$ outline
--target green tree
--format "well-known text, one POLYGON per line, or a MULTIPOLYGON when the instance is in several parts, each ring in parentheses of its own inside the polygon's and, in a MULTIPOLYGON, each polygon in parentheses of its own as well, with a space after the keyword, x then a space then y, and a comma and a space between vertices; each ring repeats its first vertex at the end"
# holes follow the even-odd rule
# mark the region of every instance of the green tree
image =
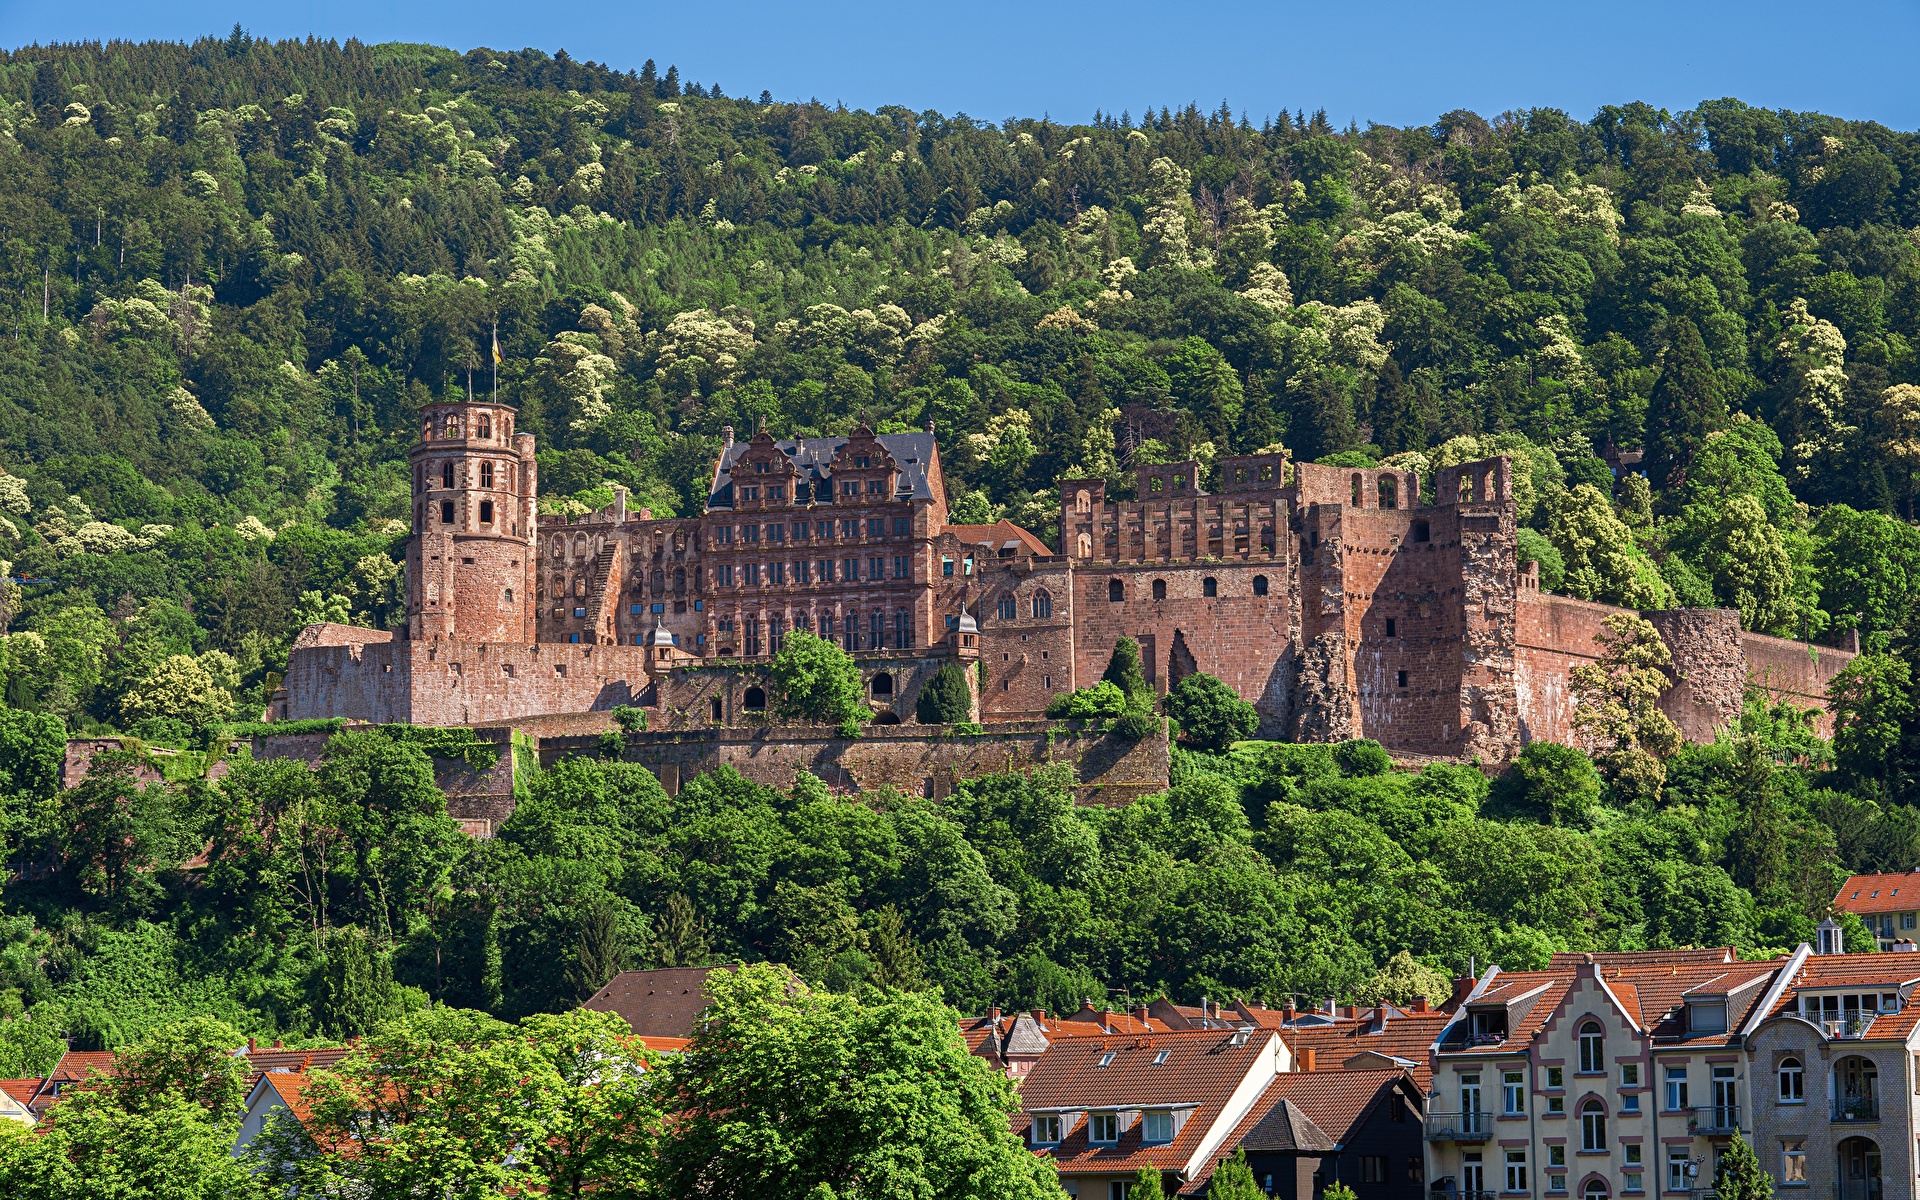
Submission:
POLYGON ((1725 423, 1727 412, 1697 327, 1684 315, 1672 319, 1660 377, 1653 391, 1646 415, 1646 462, 1648 474, 1665 491, 1677 496, 1706 437, 1725 423))
POLYGON ((1251 737, 1259 725, 1258 711, 1221 681, 1207 674, 1196 672, 1182 679, 1168 694, 1165 706, 1167 714, 1179 723, 1183 737, 1204 749, 1215 751, 1224 750, 1235 741, 1251 737))
POLYGON ((1674 597, 1652 561, 1640 550, 1627 526, 1616 516, 1608 498, 1590 484, 1581 484, 1553 501, 1546 535, 1563 558, 1566 592, 1580 599, 1594 600, 1640 609, 1655 610, 1671 607, 1674 597))
POLYGON ((1829 702, 1835 717, 1833 745, 1837 765, 1858 778, 1891 782, 1905 770, 1901 753, 1908 726, 1914 715, 1913 678, 1907 661, 1889 654, 1864 654, 1849 664, 1829 682, 1829 702))
POLYGON ((1127 1200, 1164 1200, 1165 1195, 1162 1185, 1160 1170, 1147 1165, 1137 1172, 1134 1180, 1126 1189, 1127 1200))
POLYGON ((1618 613, 1605 617, 1603 632, 1595 637, 1602 651, 1596 662, 1573 669, 1569 684, 1575 700, 1574 729, 1595 749, 1595 758, 1622 797, 1658 800, 1665 777, 1664 761, 1682 744, 1679 730, 1657 705, 1668 681, 1663 669, 1671 665, 1671 654, 1652 623, 1632 614, 1618 613))
POLYGON ((659 1148, 660 1185, 666 1194, 804 1199, 851 1192, 1033 1200, 1059 1195, 1052 1165, 1028 1152, 1006 1125, 1017 1103, 1008 1080, 966 1050, 952 1012, 928 995, 887 993, 867 999, 803 989, 782 969, 762 964, 708 978, 712 1005, 684 1059, 668 1070, 682 1105, 678 1118, 664 1129, 659 1148))
POLYGON ((374 943, 365 931, 353 925, 327 930, 322 942, 322 956, 310 980, 311 1006, 317 1024, 328 1035, 340 1039, 364 1036, 398 1013, 400 1001, 393 980, 390 954, 374 943))
POLYGON ((1768 520, 1760 503, 1748 494, 1726 499, 1715 527, 1693 562, 1711 579, 1717 597, 1740 611, 1743 629, 1784 636, 1796 632, 1798 612, 1794 566, 1781 535, 1768 520))
POLYGON ((1210 1200, 1264 1200, 1266 1193, 1259 1185, 1246 1159, 1244 1148, 1236 1148, 1234 1155, 1219 1161, 1209 1182, 1206 1195, 1210 1200))
POLYGON ((769 664, 769 676, 778 693, 776 712, 781 718, 814 720, 837 725, 843 736, 855 736, 869 712, 860 673, 851 655, 834 642, 797 629, 785 637, 780 651, 769 664))
POLYGON ((1135 707, 1152 707, 1153 693, 1145 678, 1139 645, 1135 639, 1123 635, 1116 640, 1109 662, 1101 679, 1118 687, 1126 698, 1129 705, 1135 707))
POLYGON ((961 723, 972 719, 973 697, 965 669, 953 662, 944 662, 923 685, 916 702, 915 718, 919 723, 933 725, 961 723))
POLYGON ((1446 972, 1430 967, 1415 960, 1405 949, 1399 951, 1354 994, 1357 1001, 1367 1004, 1389 1004, 1404 1007, 1421 998, 1437 1006, 1452 996, 1452 981, 1446 972))
POLYGON ((1538 740, 1525 746, 1505 773, 1494 784, 1489 794, 1491 812, 1500 816, 1578 828, 1590 827, 1599 805, 1602 782, 1590 758, 1578 748, 1538 740))

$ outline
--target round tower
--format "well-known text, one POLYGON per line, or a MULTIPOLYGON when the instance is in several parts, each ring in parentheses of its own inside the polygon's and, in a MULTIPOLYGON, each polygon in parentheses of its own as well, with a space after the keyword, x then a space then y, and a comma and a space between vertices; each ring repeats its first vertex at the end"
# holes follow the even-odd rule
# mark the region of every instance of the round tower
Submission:
POLYGON ((499 403, 452 401, 426 404, 421 411, 421 441, 410 451, 413 509, 407 568, 408 636, 415 640, 531 644, 534 640, 533 589, 537 475, 533 435, 514 432, 515 409, 499 403))

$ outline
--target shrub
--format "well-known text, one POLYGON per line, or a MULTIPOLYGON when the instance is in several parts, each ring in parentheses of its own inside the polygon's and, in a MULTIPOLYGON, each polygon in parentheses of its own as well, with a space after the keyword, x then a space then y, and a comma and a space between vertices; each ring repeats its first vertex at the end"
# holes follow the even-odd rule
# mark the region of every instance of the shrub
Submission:
POLYGON ((1057 719, 1108 719, 1120 716, 1127 709, 1127 698, 1119 688, 1105 679, 1092 686, 1057 696, 1049 703, 1046 716, 1057 719))
POLYGON ((835 642, 825 640, 800 629, 787 635, 769 667, 770 678, 780 693, 775 714, 784 720, 807 719, 838 725, 843 736, 857 736, 859 724, 870 716, 859 671, 851 656, 835 642))
POLYGON ((972 696, 964 668, 950 661, 943 664, 923 686, 916 701, 915 720, 922 724, 953 724, 970 720, 972 715, 972 696))
POLYGON ((1202 748, 1215 751, 1224 750, 1235 741, 1250 737, 1258 729, 1258 714, 1253 705, 1241 699, 1236 692, 1214 676, 1195 672, 1181 680, 1168 695, 1165 704, 1166 713, 1179 723, 1184 739, 1202 748))
POLYGON ((1130 703, 1145 708, 1152 705, 1152 690, 1146 682, 1138 643, 1131 637, 1123 636, 1117 639, 1108 665, 1103 675, 1102 680, 1117 686, 1130 703))

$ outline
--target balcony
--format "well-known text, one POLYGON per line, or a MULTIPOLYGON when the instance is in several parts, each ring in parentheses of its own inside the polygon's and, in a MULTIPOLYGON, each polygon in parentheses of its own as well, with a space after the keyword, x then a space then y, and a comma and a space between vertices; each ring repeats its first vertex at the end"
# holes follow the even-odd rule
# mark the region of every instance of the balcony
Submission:
POLYGON ((1877 1122, 1880 1116, 1877 1096, 1854 1096, 1842 1095, 1834 1099, 1832 1109, 1832 1122, 1839 1123, 1877 1122))
POLYGON ((1829 1040, 1858 1040, 1867 1037, 1875 1014, 1864 1014, 1820 1021, 1829 1040))
POLYGON ((1430 1141, 1483 1142, 1488 1140, 1493 1124, 1492 1114, 1482 1111, 1430 1112, 1425 1119, 1425 1136, 1430 1141))
POLYGON ((1720 1136, 1731 1135, 1740 1129, 1737 1105, 1728 1104, 1695 1108, 1691 1110, 1689 1120, 1690 1131, 1699 1136, 1720 1136))

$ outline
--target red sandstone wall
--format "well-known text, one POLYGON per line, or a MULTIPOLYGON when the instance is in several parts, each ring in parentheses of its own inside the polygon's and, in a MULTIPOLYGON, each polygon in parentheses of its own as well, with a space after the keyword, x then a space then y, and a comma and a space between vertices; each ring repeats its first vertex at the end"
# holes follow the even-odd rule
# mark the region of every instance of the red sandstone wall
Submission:
POLYGON ((1815 646, 1754 633, 1742 633, 1741 643, 1747 659, 1749 684, 1762 689, 1777 702, 1782 701, 1819 709, 1818 728, 1823 737, 1832 736, 1832 716, 1827 707, 1827 689, 1832 679, 1856 657, 1853 653, 1829 647, 1815 646))
POLYGON ((402 722, 424 725, 470 725, 502 723, 533 714, 579 712, 636 703, 646 684, 644 648, 579 645, 524 645, 398 642, 382 645, 327 647, 292 652, 287 673, 288 720, 337 717, 381 723, 402 722))
POLYGON ((1566 683, 1573 668, 1596 660, 1599 648, 1594 638, 1602 631, 1605 617, 1622 609, 1548 593, 1521 592, 1516 609, 1515 680, 1522 742, 1549 741, 1571 744, 1575 742, 1571 724, 1574 702, 1566 683))

